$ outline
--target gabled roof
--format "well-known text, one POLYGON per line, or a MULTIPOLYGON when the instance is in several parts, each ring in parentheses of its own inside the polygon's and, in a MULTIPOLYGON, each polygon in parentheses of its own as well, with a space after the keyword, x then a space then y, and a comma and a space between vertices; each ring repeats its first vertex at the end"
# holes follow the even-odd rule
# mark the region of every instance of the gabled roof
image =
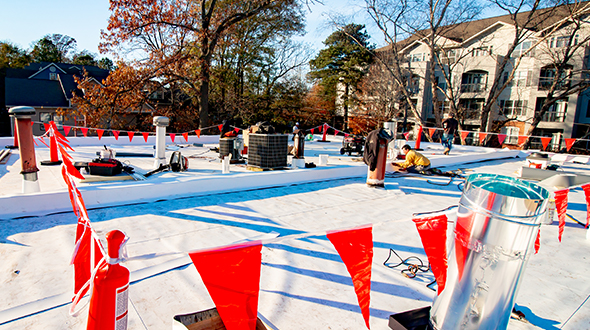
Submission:
POLYGON ((54 63, 50 63, 50 64, 44 67, 42 67, 35 73, 29 77, 27 78, 31 79, 37 75, 37 74, 41 73, 46 70, 50 68, 51 67, 53 67, 65 74, 66 72, 57 65, 54 63))
POLYGON ((81 95, 82 91, 78 89, 74 76, 82 77, 85 69, 91 78, 99 83, 108 76, 109 71, 92 66, 86 66, 61 63, 53 63, 43 62, 41 63, 33 63, 23 69, 6 69, 5 87, 3 92, 5 92, 5 104, 12 106, 24 105, 37 107, 41 106, 48 107, 70 107, 69 100, 75 95, 81 95), (58 79, 54 80, 47 79, 47 76, 38 76, 39 73, 44 72, 54 66, 58 79))
POLYGON ((40 106, 51 107, 69 107, 69 102, 64 95, 62 87, 59 81, 55 80, 23 79, 7 78, 6 77, 5 89, 6 93, 5 100, 7 106, 31 106, 36 107, 40 106))
MULTIPOLYGON (((499 23, 504 24, 515 25, 511 15, 502 15, 478 20, 450 25, 441 28, 440 35, 454 41, 461 43, 466 42, 499 23)), ((584 2, 541 9, 538 9, 528 24, 525 25, 530 11, 519 13, 516 17, 516 22, 521 26, 535 32, 539 32, 548 28, 560 22, 568 17, 575 6, 584 6, 588 4, 588 1, 584 2)), ((404 40, 398 43, 399 49, 404 49, 409 45, 418 40, 422 39, 430 34, 430 30, 421 30, 404 40)), ((390 45, 377 49, 380 51, 385 51, 391 48, 390 45)))

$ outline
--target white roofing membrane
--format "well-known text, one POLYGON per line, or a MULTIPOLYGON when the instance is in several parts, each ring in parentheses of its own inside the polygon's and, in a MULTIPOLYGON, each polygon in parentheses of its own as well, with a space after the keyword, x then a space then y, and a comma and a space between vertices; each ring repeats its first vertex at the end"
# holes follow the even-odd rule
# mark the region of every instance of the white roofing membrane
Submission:
MULTIPOLYGON (((225 245, 249 239, 346 229, 373 223, 374 256, 372 260, 371 329, 388 329, 388 315, 431 305, 436 293, 425 286, 433 280, 432 272, 422 273, 410 280, 397 270, 383 266, 391 248, 403 258, 415 256, 427 262, 417 230, 411 219, 413 213, 439 210, 459 203, 461 179, 416 176, 386 177, 384 190, 366 186, 366 166, 352 157, 339 155, 340 141, 335 138, 331 143, 306 143, 306 162, 316 162, 319 154, 330 154, 329 166, 310 169, 258 172, 249 171, 244 167, 232 165, 230 175, 221 175, 221 163, 205 148, 191 147, 180 150, 185 155, 204 153, 190 160, 190 170, 182 173, 161 173, 143 181, 122 181, 78 184, 84 198, 88 195, 90 221, 101 238, 112 229, 122 230, 131 238, 127 246, 129 257, 154 253, 170 254, 161 257, 125 262, 131 273, 128 329, 171 329, 174 315, 206 310, 214 305, 199 275, 186 252, 225 245), (113 196, 124 200, 118 204, 113 196)), ((0 165, 0 256, 0 329, 84 329, 86 324, 86 311, 76 318, 68 314, 73 288, 71 259, 77 219, 67 204, 60 204, 66 190, 57 167, 40 167, 39 178, 42 192, 29 196, 21 194, 18 154, 13 154, 6 165, 0 165)), ((263 246, 258 313, 271 329, 364 329, 364 323, 350 277, 338 254, 326 237, 321 235, 300 239, 285 239, 263 246)), ((508 329, 590 329, 590 271, 587 230, 568 218, 561 244, 558 240, 557 218, 552 224, 541 226, 541 247, 539 253, 530 257, 516 300, 516 308, 524 313, 529 323, 511 319, 508 329)), ((424 153, 445 170, 461 168, 466 172, 493 173, 513 176, 524 163, 523 153, 471 147, 456 146, 450 156, 443 157, 441 145, 423 143, 424 153), (479 155, 500 159, 469 163, 479 155)), ((586 206, 582 189, 576 188, 569 193, 568 215, 585 223, 586 206)), ((75 146, 74 159, 91 159, 100 146, 75 146)), ((138 171, 145 173, 154 164, 151 158, 128 158, 138 171)), ((588 174, 588 165, 564 162, 562 167, 588 174)), ((115 145, 118 149, 127 151, 150 150, 146 145, 115 145)), ((37 148, 37 161, 48 158, 48 148, 37 148)), ((451 221, 446 237, 451 238, 453 226, 451 221)))

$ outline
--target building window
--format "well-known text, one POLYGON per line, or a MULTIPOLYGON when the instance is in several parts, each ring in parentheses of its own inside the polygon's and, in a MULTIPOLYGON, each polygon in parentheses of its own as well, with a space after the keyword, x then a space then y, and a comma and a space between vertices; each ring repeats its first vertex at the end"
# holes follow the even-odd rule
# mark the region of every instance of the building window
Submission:
POLYGON ((574 36, 569 35, 567 36, 555 36, 550 38, 549 45, 550 48, 562 48, 570 45, 570 38, 571 40, 571 45, 574 46, 578 44, 578 35, 574 35, 574 36))
POLYGON ((504 127, 503 130, 506 137, 504 141, 505 144, 518 144, 518 140, 520 129, 517 127, 512 126, 508 127, 504 127))
POLYGON ((443 65, 447 65, 455 63, 456 59, 456 51, 452 49, 450 50, 448 50, 443 53, 443 57, 441 60, 441 61, 443 65))
POLYGON ((461 99, 459 104, 460 112, 462 119, 467 120, 479 120, 481 117, 481 113, 483 109, 484 103, 484 99, 461 99))
POLYGON ((438 108, 441 114, 446 114, 450 113, 450 101, 438 101, 437 104, 438 104, 438 108))
POLYGON ((522 70, 520 71, 516 71, 513 78, 512 82, 512 86, 513 85, 521 87, 530 86, 530 78, 532 75, 532 71, 526 70, 522 70))
POLYGON ((58 80, 58 74, 56 73, 51 72, 50 74, 49 72, 49 79, 52 80, 58 80))
POLYGON ((157 89, 150 94, 149 98, 153 100, 163 100, 164 98, 164 90, 160 89, 157 89))
POLYGON ((524 56, 532 56, 531 52, 526 52, 531 48, 532 42, 530 41, 523 41, 515 47, 514 51, 512 52, 511 57, 515 58, 525 54, 524 56))
POLYGON ((485 46, 481 47, 475 48, 472 50, 472 56, 476 57, 481 56, 492 55, 493 46, 485 46))
POLYGON ((462 77, 461 92, 482 92, 486 90, 487 82, 487 72, 483 71, 471 71, 463 74, 462 77))
POLYGON ((411 62, 419 62, 426 61, 428 57, 428 54, 426 53, 418 53, 416 54, 412 54, 411 57, 411 62))
POLYGON ((543 90, 549 90, 556 80, 556 89, 565 89, 569 88, 570 84, 571 73, 572 67, 570 66, 564 69, 557 78, 557 69, 553 66, 542 67, 540 72, 538 89, 543 90))
POLYGON ((500 100, 499 105, 500 103, 500 108, 503 115, 509 118, 526 115, 527 105, 527 100, 500 100))
POLYGON ((416 75, 413 75, 409 83, 408 88, 408 93, 413 94, 418 94, 420 90, 420 77, 416 75))
POLYGON ((559 100, 552 104, 546 113, 542 116, 542 121, 549 122, 564 122, 566 117, 567 107, 567 100, 559 100))

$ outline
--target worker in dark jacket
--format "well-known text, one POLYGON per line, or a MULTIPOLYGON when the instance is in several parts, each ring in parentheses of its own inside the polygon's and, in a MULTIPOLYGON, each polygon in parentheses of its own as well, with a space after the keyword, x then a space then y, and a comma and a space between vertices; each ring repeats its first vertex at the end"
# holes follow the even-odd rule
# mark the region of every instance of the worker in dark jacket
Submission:
POLYGON ((402 151, 405 155, 405 162, 397 164, 393 164, 394 168, 399 170, 406 171, 410 173, 419 173, 429 169, 431 164, 429 159, 421 154, 413 150, 410 146, 406 144, 402 147, 402 151))
POLYGON ((365 143, 363 156, 363 160, 365 164, 369 166, 370 171, 374 171, 377 167, 378 156, 379 150, 379 139, 384 139, 389 143, 392 139, 388 132, 382 128, 371 131, 367 136, 365 143))
POLYGON ((449 154, 452 148, 452 144, 456 134, 458 127, 458 121, 454 117, 454 113, 449 113, 447 119, 442 122, 443 134, 441 140, 442 145, 445 147, 444 152, 445 156, 449 154))

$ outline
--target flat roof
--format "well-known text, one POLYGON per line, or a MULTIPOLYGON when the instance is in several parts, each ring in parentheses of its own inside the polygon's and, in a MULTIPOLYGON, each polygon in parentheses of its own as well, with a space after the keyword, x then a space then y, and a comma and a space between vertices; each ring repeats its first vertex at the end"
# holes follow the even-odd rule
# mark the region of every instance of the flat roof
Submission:
MULTIPOLYGON (((427 261, 418 232, 411 219, 413 213, 439 210, 458 204, 463 180, 459 178, 386 175, 384 190, 366 186, 366 167, 357 156, 340 155, 341 138, 330 138, 331 143, 307 142, 304 162, 319 165, 319 154, 329 154, 328 166, 305 169, 254 172, 241 165, 231 165, 231 173, 223 176, 217 154, 211 150, 217 143, 203 140, 203 146, 194 146, 195 140, 168 147, 167 156, 177 147, 189 160, 189 172, 157 174, 145 181, 115 181, 82 183, 78 185, 84 198, 94 202, 89 211, 90 220, 101 239, 109 230, 120 229, 130 237, 127 247, 129 257, 159 253, 159 257, 124 262, 131 272, 128 329, 170 329, 174 316, 210 309, 215 306, 186 252, 260 238, 284 238, 263 245, 258 314, 271 329, 361 329, 365 326, 347 269, 323 232, 373 224, 374 253, 372 266, 371 309, 370 325, 374 329, 388 329, 388 315, 431 305, 436 293, 425 286, 434 279, 431 272, 421 273, 413 279, 405 278, 400 271, 383 266, 392 249, 403 258, 414 256, 427 261), (321 233, 305 239, 291 235, 321 233), (112 195, 126 200, 115 204, 112 195)), ((13 154, 6 165, 0 165, 0 205, 28 203, 35 212, 0 211, 0 292, 0 329, 79 329, 86 325, 86 311, 76 318, 68 315, 72 293, 72 271, 71 263, 77 217, 60 203, 65 190, 58 167, 39 167, 40 193, 29 196, 21 194, 18 154, 13 154)), ((558 222, 541 226, 541 247, 539 253, 531 256, 516 299, 516 308, 524 312, 529 323, 510 319, 508 329, 588 328, 590 308, 586 302, 590 294, 590 264, 585 261, 588 242, 586 229, 568 218, 561 244, 558 240, 558 222)), ((435 166, 445 170, 461 170, 465 173, 493 173, 517 177, 519 168, 526 166, 525 153, 456 145, 450 156, 444 156, 440 144, 423 143, 422 147, 435 166)), ((153 153, 153 145, 110 140, 88 142, 91 138, 72 139, 74 160, 91 160, 104 144, 120 152, 153 153)), ((581 222, 587 217, 583 190, 575 187, 569 194, 568 214, 581 222)), ((154 158, 130 157, 121 159, 143 174, 153 168, 154 158)), ((587 165, 570 162, 565 158, 561 168, 588 173, 587 165)), ((37 161, 49 159, 48 148, 37 147, 37 161)), ((448 226, 447 239, 453 237, 453 222, 448 226)))

